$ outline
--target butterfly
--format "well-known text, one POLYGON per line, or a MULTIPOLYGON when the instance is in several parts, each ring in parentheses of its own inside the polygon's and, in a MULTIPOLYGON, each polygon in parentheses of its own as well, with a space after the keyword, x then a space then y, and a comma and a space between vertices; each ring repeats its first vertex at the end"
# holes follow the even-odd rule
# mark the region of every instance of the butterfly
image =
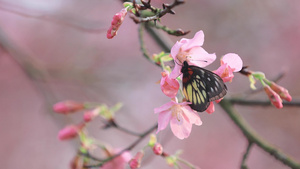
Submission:
POLYGON ((225 96, 227 92, 227 88, 222 79, 220 76, 210 71, 200 67, 194 66, 188 64, 187 61, 184 61, 183 64, 181 71, 183 75, 182 82, 183 92, 188 102, 191 102, 190 107, 194 110, 199 111, 197 112, 202 112, 206 110, 210 104, 211 101, 214 101, 219 99, 225 96))

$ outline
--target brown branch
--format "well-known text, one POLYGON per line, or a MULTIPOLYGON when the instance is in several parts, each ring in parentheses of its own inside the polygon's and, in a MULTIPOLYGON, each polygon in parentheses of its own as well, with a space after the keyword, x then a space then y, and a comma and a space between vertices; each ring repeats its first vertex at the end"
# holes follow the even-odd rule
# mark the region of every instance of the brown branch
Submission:
MULTIPOLYGON (((138 139, 131 144, 129 146, 118 153, 106 159, 101 160, 99 159, 101 161, 97 164, 93 165, 88 165, 82 167, 86 168, 91 168, 100 167, 107 162, 108 162, 114 159, 115 158, 116 158, 124 153, 124 152, 129 151, 135 147, 137 145, 148 135, 155 129, 156 129, 158 124, 156 122, 156 124, 144 132, 144 133, 140 135, 138 139)), ((93 158, 90 158, 95 160, 98 159, 98 158, 94 157, 90 155, 89 156, 93 158)), ((85 156, 87 155, 81 154, 79 155, 83 155, 85 156)))
POLYGON ((276 158, 277 160, 282 162, 284 164, 294 169, 300 169, 300 164, 298 163, 293 159, 278 149, 274 147, 269 143, 260 137, 246 122, 236 111, 233 107, 233 104, 227 99, 223 99, 220 103, 221 107, 223 108, 225 112, 230 118, 238 127, 243 133, 246 138, 247 138, 248 142, 255 144, 262 149, 267 152, 272 156, 276 158))
MULTIPOLYGON (((261 106, 272 106, 271 102, 269 100, 265 101, 261 100, 262 101, 258 100, 247 100, 239 98, 228 98, 230 99, 226 99, 233 104, 236 104, 248 106, 254 105, 261 106)), ((296 101, 286 102, 284 100, 283 104, 284 106, 295 107, 300 107, 300 102, 298 101, 296 101)))
POLYGON ((159 19, 163 16, 168 13, 172 14, 176 14, 175 13, 173 10, 174 7, 184 3, 184 0, 174 0, 174 2, 173 3, 169 5, 170 4, 163 4, 163 8, 162 10, 156 9, 155 10, 152 6, 151 9, 151 11, 159 11, 158 13, 152 16, 146 17, 142 17, 134 15, 130 15, 131 18, 137 23, 146 22, 154 20, 158 20, 159 19))

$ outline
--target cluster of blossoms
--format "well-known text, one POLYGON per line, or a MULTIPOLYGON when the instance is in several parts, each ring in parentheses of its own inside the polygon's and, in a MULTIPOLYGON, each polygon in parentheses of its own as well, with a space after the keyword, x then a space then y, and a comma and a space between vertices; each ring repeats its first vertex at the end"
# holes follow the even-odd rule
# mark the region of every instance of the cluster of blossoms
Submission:
POLYGON ((199 167, 193 165, 178 156, 182 153, 182 151, 178 151, 171 155, 165 152, 164 153, 163 147, 157 140, 156 136, 153 134, 151 134, 147 145, 142 149, 137 152, 129 162, 129 165, 131 169, 136 169, 140 167, 141 165, 142 159, 144 156, 145 149, 147 148, 147 147, 152 149, 152 151, 155 155, 163 157, 168 165, 171 167, 180 168, 180 166, 179 162, 180 162, 186 165, 190 168, 197 169, 199 169, 199 167))
MULTIPOLYGON (((162 77, 160 83, 161 89, 163 93, 167 96, 171 98, 171 101, 154 110, 154 112, 158 114, 158 128, 157 133, 160 131, 165 129, 170 121, 170 126, 172 131, 174 135, 180 139, 186 138, 190 135, 193 124, 200 126, 202 122, 197 112, 191 109, 189 105, 191 103, 185 101, 179 102, 176 96, 180 87, 179 82, 177 77, 181 75, 181 71, 182 67, 184 61, 187 61, 189 65, 193 65, 199 67, 204 67, 212 63, 216 58, 216 54, 210 54, 203 49, 202 46, 204 42, 204 35, 203 31, 198 31, 192 39, 188 39, 184 38, 179 41, 172 47, 171 52, 171 57, 175 60, 175 65, 174 69, 170 72, 166 70, 161 73, 162 77)), ((234 77, 233 72, 237 72, 241 70, 243 64, 241 59, 238 55, 233 53, 225 54, 221 59, 221 66, 217 70, 213 71, 220 76, 224 82, 231 82, 233 77, 234 77)), ((214 104, 211 102, 206 112, 210 113, 214 113, 214 104)))
POLYGON ((113 37, 117 35, 117 31, 118 31, 125 18, 125 17, 127 14, 127 12, 128 8, 123 8, 120 12, 116 13, 113 17, 113 20, 111 21, 111 25, 107 32, 107 37, 108 39, 112 39, 113 37))
POLYGON ((246 73, 249 73, 247 74, 251 83, 250 86, 252 89, 256 89, 255 84, 257 79, 263 86, 264 90, 272 104, 277 108, 279 109, 283 108, 282 99, 290 102, 291 100, 292 102, 292 98, 287 89, 269 80, 265 77, 264 73, 260 72, 251 72, 251 71, 246 73))
POLYGON ((98 116, 100 116, 105 119, 108 123, 110 123, 114 121, 114 112, 118 110, 122 106, 120 103, 115 105, 114 107, 110 109, 105 105, 92 105, 89 103, 81 103, 73 101, 68 100, 66 101, 58 102, 53 106, 53 110, 58 113, 60 114, 64 114, 65 115, 74 113, 80 111, 85 111, 83 117, 83 121, 78 124, 74 125, 70 125, 64 128, 59 132, 58 137, 61 140, 65 140, 75 138, 80 133, 87 123, 91 121, 98 116))
MULTIPOLYGON (((53 110, 58 113, 66 115, 74 113, 81 111, 84 111, 83 117, 83 121, 78 124, 69 125, 59 131, 58 136, 58 140, 68 140, 73 139, 79 136, 80 140, 81 146, 79 150, 82 154, 89 154, 89 151, 93 150, 100 145, 100 147, 103 151, 105 156, 108 158, 112 157, 120 152, 119 148, 114 149, 106 145, 102 145, 92 138, 88 137, 84 130, 87 124, 98 116, 100 116, 107 121, 108 124, 114 122, 114 114, 117 110, 121 108, 121 104, 117 104, 113 107, 109 108, 105 105, 101 105, 90 103, 81 103, 73 101, 64 101, 57 103, 53 106, 53 110)), ((127 150, 116 157, 109 161, 105 163, 101 166, 101 169, 124 169, 128 163, 131 158, 131 155, 127 150)), ((71 169, 78 169, 83 167, 88 164, 89 159, 80 155, 76 155, 71 162, 71 169)))

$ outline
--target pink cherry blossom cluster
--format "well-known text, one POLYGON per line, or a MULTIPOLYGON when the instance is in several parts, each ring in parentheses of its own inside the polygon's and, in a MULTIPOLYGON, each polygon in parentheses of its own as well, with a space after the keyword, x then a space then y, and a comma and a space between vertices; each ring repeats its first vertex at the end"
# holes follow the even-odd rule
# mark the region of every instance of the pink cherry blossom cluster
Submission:
POLYGON ((105 104, 97 104, 91 105, 91 103, 82 103, 68 100, 66 101, 62 101, 57 103, 53 106, 53 110, 58 113, 66 115, 74 113, 81 111, 84 111, 83 117, 83 121, 76 125, 71 125, 67 126, 60 131, 57 137, 61 140, 66 140, 71 139, 76 137, 80 131, 84 128, 86 124, 90 122, 98 116, 100 116, 108 122, 112 122, 114 119, 114 112, 118 110, 121 106, 121 104, 120 103, 116 104, 113 108, 109 109, 105 104))
POLYGON ((269 85, 265 85, 264 88, 265 92, 269 98, 269 99, 274 106, 279 109, 283 108, 282 99, 283 99, 290 102, 291 100, 292 102, 292 98, 288 91, 288 90, 281 86, 273 82, 270 82, 269 85))
MULTIPOLYGON (((175 66, 171 73, 167 71, 162 72, 162 77, 160 82, 160 86, 163 93, 167 96, 171 98, 171 101, 153 110, 158 114, 158 126, 157 133, 160 131, 165 129, 169 123, 172 131, 174 135, 180 139, 186 138, 191 134, 192 124, 199 125, 203 124, 197 112, 191 109, 188 102, 183 101, 178 103, 177 94, 180 86, 177 77, 181 75, 182 63, 185 61, 187 61, 189 65, 192 65, 200 67, 204 67, 212 63, 216 58, 216 54, 210 54, 203 49, 202 46, 204 42, 204 35, 203 31, 198 31, 192 39, 188 39, 184 38, 179 41, 172 47, 171 51, 171 55, 175 62, 175 66)), ((214 72, 222 78, 224 82, 231 82, 233 77, 234 77, 233 72, 237 72, 241 70, 243 64, 241 59, 238 55, 233 53, 230 53, 223 56, 221 60, 221 66, 214 72)), ((210 113, 214 112, 214 105, 211 101, 210 105, 206 111, 210 113)))
MULTIPOLYGON (((94 104, 88 103, 82 103, 68 100, 57 103, 53 106, 53 110, 58 113, 66 115, 74 113, 81 111, 85 111, 83 117, 83 121, 78 124, 69 125, 60 130, 58 134, 58 140, 68 140, 73 139, 79 136, 80 140, 81 146, 80 150, 82 153, 86 151, 95 149, 96 145, 94 142, 94 140, 88 137, 84 130, 87 124, 92 121, 95 117, 100 116, 109 122, 109 121, 113 121, 113 117, 114 112, 120 108, 120 104, 115 105, 114 107, 110 109, 105 105, 94 104)), ((127 151, 125 151, 120 154, 118 154, 121 151, 118 149, 114 149, 103 145, 101 147, 105 153, 106 157, 109 158, 117 154, 119 155, 118 156, 107 162, 102 165, 101 169, 124 169, 131 158, 131 154, 127 151)), ((87 164, 83 156, 76 155, 71 162, 71 168, 77 169, 78 168, 83 168, 87 164)))
POLYGON ((127 8, 123 8, 120 12, 116 13, 113 17, 113 20, 111 21, 111 25, 107 32, 107 37, 108 39, 112 39, 113 37, 117 35, 117 31, 118 31, 125 18, 125 17, 127 14, 127 8))

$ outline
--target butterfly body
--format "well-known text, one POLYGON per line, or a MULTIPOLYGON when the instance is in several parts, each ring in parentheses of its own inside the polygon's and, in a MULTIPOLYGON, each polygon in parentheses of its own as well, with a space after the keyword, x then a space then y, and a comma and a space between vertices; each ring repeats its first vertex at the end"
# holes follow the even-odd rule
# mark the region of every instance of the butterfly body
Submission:
POLYGON ((189 65, 188 65, 187 61, 184 61, 183 64, 181 71, 183 75, 182 81, 183 85, 183 92, 188 102, 191 102, 190 107, 194 110, 201 112, 205 111, 208 107, 211 101, 217 100, 225 96, 227 92, 227 88, 223 81, 221 77, 214 73, 210 71, 200 67, 189 65))

